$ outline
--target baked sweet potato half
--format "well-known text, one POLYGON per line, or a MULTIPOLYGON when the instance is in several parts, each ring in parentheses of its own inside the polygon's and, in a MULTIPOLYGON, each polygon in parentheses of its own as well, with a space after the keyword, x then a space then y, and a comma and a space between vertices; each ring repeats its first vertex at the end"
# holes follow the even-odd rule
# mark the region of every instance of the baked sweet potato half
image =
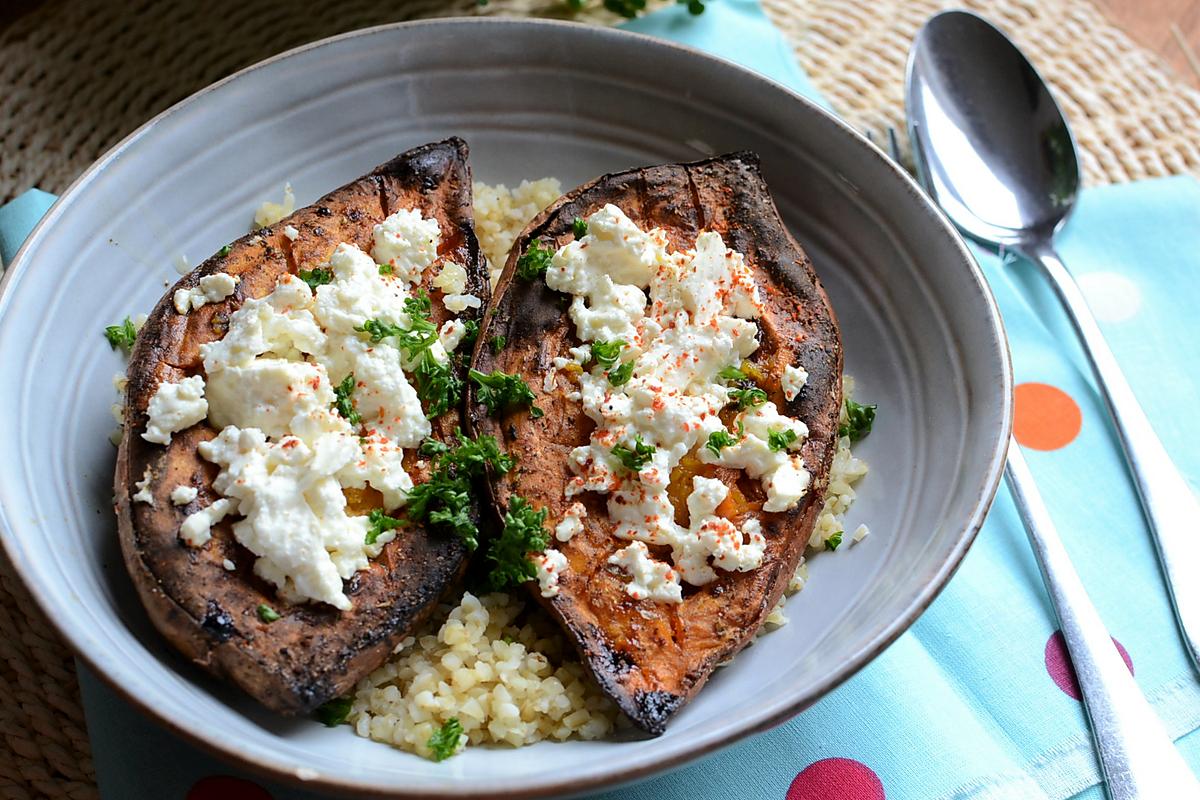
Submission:
POLYGON ((782 223, 753 154, 737 153, 694 163, 647 167, 603 176, 563 196, 528 225, 514 245, 491 300, 472 361, 475 369, 519 374, 530 388, 541 417, 522 407, 491 414, 477 392, 468 398, 468 416, 475 431, 496 436, 517 460, 517 468, 493 481, 494 501, 503 510, 517 495, 547 514, 553 560, 539 555, 542 584, 526 584, 571 637, 596 680, 636 725, 654 735, 700 689, 716 667, 746 646, 781 597, 805 549, 820 509, 836 447, 842 368, 840 333, 833 311, 808 258, 782 223), (718 340, 704 337, 705 328, 747 331, 753 342, 717 374, 723 389, 683 388, 680 364, 701 363, 718 340), (748 458, 754 425, 763 438, 752 440, 764 459, 800 457, 809 482, 787 502, 777 500, 737 462, 748 458), (684 427, 702 425, 712 438, 681 438, 669 429, 686 393, 706 391, 717 399, 684 427), (635 519, 622 504, 669 497, 675 519, 635 519), (573 297, 560 289, 585 273, 591 289, 573 297), (710 548, 688 562, 685 551, 706 535, 710 548), (681 270, 665 288, 655 289, 665 270, 681 270), (689 451, 663 456, 663 450, 685 441, 689 451), (589 352, 580 347, 585 327, 593 334, 589 352), (640 395, 661 391, 638 412, 640 395), (609 413, 626 422, 606 428, 609 413), (669 476, 653 473, 663 464, 670 465, 669 476), (702 526, 689 516, 710 513, 702 526), (487 345, 504 336, 502 350, 487 345))
MULTIPOLYGON (((127 569, 156 628, 183 654, 213 674, 231 681, 270 709, 287 714, 306 712, 349 690, 425 618, 464 571, 468 552, 461 539, 412 524, 339 586, 352 607, 343 609, 319 602, 284 603, 278 587, 255 571, 256 555, 233 536, 237 510, 211 528, 211 538, 195 546, 182 541, 181 525, 198 511, 212 507, 222 496, 213 486, 220 468, 199 454, 201 443, 214 443, 222 427, 206 420, 174 432, 166 443, 146 441, 149 405, 160 387, 199 375, 207 379, 211 402, 217 389, 206 370, 202 347, 225 338, 238 309, 286 284, 308 297, 319 297, 320 285, 334 279, 331 258, 343 242, 370 254, 376 226, 403 209, 435 222, 441 243, 428 239, 438 265, 453 262, 465 269, 465 286, 454 287, 487 303, 488 277, 473 227, 470 173, 465 142, 453 139, 412 149, 284 219, 238 240, 188 274, 160 301, 137 338, 129 366, 125 425, 115 473, 115 494, 121 544, 127 569), (188 310, 188 292, 213 291, 205 277, 228 275, 236 285, 188 310)), ((384 425, 384 397, 375 399, 371 419, 365 419, 362 376, 344 378, 329 373, 343 416, 362 413, 359 443, 367 443, 371 424, 384 425)), ((465 306, 457 316, 446 309, 444 291, 432 282, 439 273, 431 267, 415 283, 428 292, 428 319, 436 328, 451 318, 475 319, 482 309, 465 306)), ((381 492, 368 485, 345 489, 345 515, 354 516, 361 545, 364 514, 381 507, 381 492)), ((432 438, 450 440, 461 423, 461 400, 430 421, 432 438)), ((430 466, 411 449, 403 449, 404 472, 420 485, 430 466)), ((252 396, 260 384, 225 380, 222 392, 252 396)), ((452 369, 460 382, 465 365, 451 358, 452 369)), ((394 269, 390 263, 378 265, 379 281, 394 269)), ((351 312, 358 299, 348 290, 343 298, 351 312)), ((367 279, 373 280, 377 264, 367 261, 367 279)), ((371 352, 373 339, 363 339, 364 352, 371 352)), ((250 410, 262 416, 264 400, 250 410)), ((319 411, 331 408, 326 395, 319 411)), ((285 493, 278 502, 296 501, 285 493)))

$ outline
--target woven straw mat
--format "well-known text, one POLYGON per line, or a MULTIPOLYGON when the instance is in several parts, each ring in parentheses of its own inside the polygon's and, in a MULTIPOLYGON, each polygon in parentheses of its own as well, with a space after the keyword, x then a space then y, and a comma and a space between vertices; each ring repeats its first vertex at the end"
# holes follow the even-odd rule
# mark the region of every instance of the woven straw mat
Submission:
MULTIPOLYGON (((470 0, 344 0, 298 8, 294 0, 183 2, 50 0, 0 32, 0 203, 33 186, 59 193, 98 156, 151 116, 224 75, 291 47, 350 29, 406 19, 461 14, 567 16, 562 0, 492 0, 483 7, 470 0)), ((1010 33, 1049 79, 1077 134, 1088 182, 1116 182, 1189 172, 1200 175, 1200 93, 1173 80, 1153 55, 1137 47, 1086 0, 966 0, 965 5, 987 16, 1010 33)), ((0 793, 5 798, 98 798, 71 655, 53 633, 4 558, 0 559, 0 793)), ((819 89, 854 126, 878 132, 903 128, 902 73, 908 47, 919 25, 938 9, 956 4, 942 0, 762 0, 769 14, 795 45, 797 56, 819 89)), ((611 23, 616 17, 597 9, 578 15, 590 22, 611 23)))

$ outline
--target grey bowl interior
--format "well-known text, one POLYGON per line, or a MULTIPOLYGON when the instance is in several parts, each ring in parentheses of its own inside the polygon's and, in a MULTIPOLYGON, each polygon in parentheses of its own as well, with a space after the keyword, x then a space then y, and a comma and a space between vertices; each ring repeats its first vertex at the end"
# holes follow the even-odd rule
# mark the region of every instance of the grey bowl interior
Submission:
POLYGON ((34 595, 73 647, 122 694, 176 731, 257 771, 370 793, 519 796, 587 788, 651 773, 783 720, 846 679, 910 625, 948 578, 968 547, 997 486, 1009 429, 1011 382, 1006 343, 991 296, 961 241, 908 178, 858 135, 813 105, 756 75, 690 50, 611 30, 542 22, 462 19, 385 27, 328 40, 259 65, 189 99, 139 130, 85 174, 50 213, 8 271, 0 298, 0 452, 0 526, 9 553, 34 595), (859 451, 872 464, 849 523, 869 522, 873 535, 861 544, 813 559, 810 586, 788 603, 789 625, 759 641, 719 674, 659 739, 538 745, 518 751, 478 747, 440 766, 308 721, 277 719, 183 662, 151 630, 122 566, 111 508, 113 374, 124 367, 99 334, 103 325, 150 307, 176 275, 172 265, 181 254, 196 263, 247 229, 252 210, 290 180, 302 205, 409 146, 452 134, 470 142, 476 179, 492 182, 553 175, 568 188, 605 171, 743 149, 757 151, 786 222, 811 254, 842 323, 848 372, 858 378, 859 398, 880 404, 879 423, 859 451))

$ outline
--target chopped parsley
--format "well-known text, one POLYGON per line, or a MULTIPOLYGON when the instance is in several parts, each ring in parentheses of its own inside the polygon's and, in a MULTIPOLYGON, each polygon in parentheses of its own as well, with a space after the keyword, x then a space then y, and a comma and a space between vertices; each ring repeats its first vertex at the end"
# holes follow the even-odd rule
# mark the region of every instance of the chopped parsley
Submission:
POLYGON ((464 731, 462 726, 457 718, 451 717, 427 740, 427 746, 431 752, 430 758, 435 762, 439 762, 454 755, 458 749, 460 740, 464 731))
POLYGON ((844 531, 839 530, 829 537, 825 539, 825 547, 831 551, 836 551, 842 543, 844 531))
POLYGON ((127 352, 131 350, 137 335, 137 330, 130 317, 126 316, 121 324, 107 326, 104 330, 104 335, 113 349, 119 348, 127 352))
POLYGON ((318 287, 332 282, 334 277, 333 273, 331 269, 318 267, 311 270, 302 270, 297 275, 315 292, 318 287))
POLYGON ((779 431, 770 432, 768 438, 768 447, 773 452, 779 452, 787 449, 790 445, 796 441, 797 435, 794 429, 789 428, 779 431))
POLYGON ((577 216, 573 219, 572 226, 572 231, 576 239, 580 239, 587 235, 588 231, 588 225, 585 220, 577 216))
POLYGON ((876 415, 877 405, 861 405, 848 398, 845 402, 846 422, 839 426, 838 435, 849 438, 851 442, 859 441, 871 432, 876 415))
POLYGON ((357 426, 361 421, 361 417, 354 406, 352 398, 356 385, 353 372, 345 377, 338 386, 334 387, 335 400, 332 406, 336 411, 352 425, 357 426))
POLYGON ((374 545, 383 533, 400 527, 404 524, 403 520, 387 516, 381 509, 370 510, 368 517, 369 527, 365 537, 365 544, 374 545))
POLYGON ((406 330, 399 326, 376 319, 365 320, 356 330, 367 334, 374 344, 386 338, 393 338, 409 363, 417 385, 417 394, 425 405, 427 418, 435 418, 457 404, 462 392, 462 381, 449 359, 442 363, 433 354, 432 348, 439 340, 436 325, 429 319, 432 307, 428 293, 419 289, 417 296, 404 300, 404 311, 410 316, 410 327, 406 330))
POLYGON ((456 431, 459 444, 454 447, 429 439, 421 445, 420 452, 433 459, 433 471, 428 481, 416 486, 409 492, 405 518, 411 522, 422 523, 450 532, 459 537, 471 551, 478 546, 478 527, 470 515, 473 491, 472 479, 483 475, 485 468, 489 466, 502 474, 511 470, 515 462, 512 457, 501 452, 494 438, 486 435, 471 439, 456 431))
POLYGON ((739 409, 743 410, 756 407, 766 402, 768 398, 765 391, 758 387, 748 383, 744 383, 738 387, 729 391, 730 398, 738 403, 739 409))
POLYGON ((744 381, 749 380, 749 376, 739 368, 731 366, 727 366, 718 372, 717 378, 728 381, 744 381))
POLYGON ((590 349, 591 357, 597 364, 606 369, 612 368, 620 358, 620 353, 627 343, 622 340, 615 340, 610 342, 602 341, 591 342, 590 349))
POLYGON ((529 552, 542 552, 549 542, 549 535, 543 527, 547 513, 546 509, 535 510, 524 498, 514 494, 510 499, 504 518, 504 526, 499 536, 491 541, 486 554, 487 559, 493 563, 488 578, 489 589, 497 591, 537 578, 536 566, 528 557, 529 552))
POLYGON ((217 256, 222 257, 228 256, 232 249, 231 245, 226 244, 217 252, 217 256))
POLYGON ((281 615, 270 606, 265 604, 259 604, 256 610, 257 615, 262 622, 268 624, 281 619, 281 615))
POLYGON ((633 449, 621 444, 614 446, 612 450, 613 455, 618 458, 624 467, 632 471, 636 472, 643 468, 649 462, 656 451, 654 447, 645 443, 640 433, 635 437, 633 449))
POLYGON ((333 699, 318 707, 313 713, 314 717, 320 722, 329 727, 334 727, 343 723, 347 720, 352 709, 353 701, 352 697, 347 696, 333 699))
POLYGON ((710 433, 705 448, 712 452, 714 456, 720 457, 722 448, 735 445, 739 440, 733 436, 726 430, 721 430, 710 433))
POLYGON ((493 353, 498 355, 507 345, 507 338, 502 335, 497 335, 490 338, 489 342, 492 349, 493 353))
POLYGON ((625 384, 630 380, 634 366, 634 361, 628 361, 622 363, 618 366, 607 373, 607 377, 613 386, 621 386, 625 384))
POLYGON ((371 343, 377 343, 386 338, 401 336, 407 332, 400 326, 374 319, 366 319, 362 325, 354 329, 359 332, 368 333, 371 343))
POLYGON ((394 266, 391 264, 377 264, 378 274, 382 276, 386 275, 390 275, 394 274, 394 266))
POLYGON ((532 281, 544 275, 550 264, 554 251, 541 245, 541 240, 535 238, 530 244, 524 253, 518 259, 516 265, 517 276, 526 281, 532 281))
POLYGON ((532 404, 535 399, 534 393, 519 375, 505 373, 498 370, 488 374, 471 368, 468 374, 470 379, 478 386, 477 401, 485 406, 490 414, 495 415, 515 406, 529 405, 533 419, 540 418, 544 412, 532 404))

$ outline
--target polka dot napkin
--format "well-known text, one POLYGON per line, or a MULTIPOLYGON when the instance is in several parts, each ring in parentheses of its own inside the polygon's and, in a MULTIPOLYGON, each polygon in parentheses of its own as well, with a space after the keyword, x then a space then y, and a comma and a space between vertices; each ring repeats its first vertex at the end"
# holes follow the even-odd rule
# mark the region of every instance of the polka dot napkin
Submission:
MULTIPOLYGON (((883 800, 1100 798, 1099 775, 1071 668, 1011 499, 1003 487, 988 521, 957 575, 923 617, 881 657, 815 706, 782 726, 673 773, 594 797, 598 800, 883 800)), ((1105 413, 1064 316, 1051 293, 1026 263, 977 250, 1004 316, 1013 353, 1017 384, 1015 431, 1079 571, 1130 669, 1195 768, 1200 763, 1200 704, 1200 685, 1180 646, 1147 531, 1105 413)), ((1200 314, 1200 184, 1187 177, 1087 190, 1061 242, 1061 255, 1078 278, 1139 398, 1174 459, 1194 481, 1200 477, 1200 314)), ((316 796, 230 774, 230 769, 156 729, 82 671, 81 680, 102 795, 107 799, 230 800, 316 800, 316 796)), ((718 0, 698 19, 675 7, 640 20, 630 28, 690 43, 747 64, 806 94, 814 94, 786 45, 752 0, 718 0)), ((16 214, 0 208, 0 231, 9 242, 22 239, 32 222, 27 198, 16 214)))

